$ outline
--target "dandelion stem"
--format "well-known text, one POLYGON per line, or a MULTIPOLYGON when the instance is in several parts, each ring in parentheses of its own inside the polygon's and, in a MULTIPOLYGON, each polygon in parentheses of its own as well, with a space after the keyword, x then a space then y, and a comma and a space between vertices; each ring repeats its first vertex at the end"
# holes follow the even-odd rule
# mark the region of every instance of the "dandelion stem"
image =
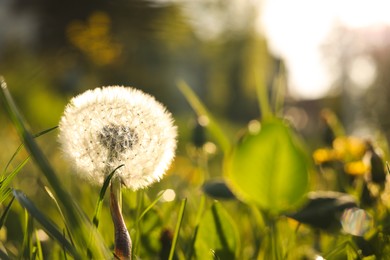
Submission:
POLYGON ((115 233, 115 243, 114 252, 117 258, 125 260, 131 259, 131 249, 132 245, 130 236, 126 226, 122 215, 121 204, 121 183, 119 178, 115 178, 111 180, 110 199, 110 205, 111 215, 113 220, 115 233))

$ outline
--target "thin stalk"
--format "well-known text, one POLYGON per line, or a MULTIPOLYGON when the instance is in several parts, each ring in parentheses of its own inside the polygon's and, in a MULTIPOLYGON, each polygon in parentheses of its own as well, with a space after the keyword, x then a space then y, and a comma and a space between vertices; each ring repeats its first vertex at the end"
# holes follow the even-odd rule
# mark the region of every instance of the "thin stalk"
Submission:
POLYGON ((137 193, 137 207, 136 214, 137 218, 136 225, 136 235, 134 243, 133 253, 132 254, 133 258, 138 254, 140 241, 141 237, 141 221, 139 221, 142 213, 143 204, 144 192, 143 190, 139 190, 137 193))
POLYGON ((197 237, 199 226, 200 221, 203 214, 205 205, 206 199, 205 195, 202 195, 200 201, 199 207, 197 213, 195 223, 195 227, 194 232, 192 237, 191 242, 188 249, 186 253, 186 258, 184 259, 191 259, 193 254, 195 242, 197 237))
POLYGON ((268 227, 266 234, 267 243, 263 244, 262 249, 264 250, 258 255, 258 259, 268 259, 277 260, 282 259, 282 249, 280 241, 277 227, 276 218, 268 213, 269 212, 261 212, 264 220, 265 222, 266 227, 268 227))
POLYGON ((174 255, 175 249, 176 247, 179 234, 182 221, 183 220, 184 212, 186 205, 187 200, 186 198, 182 200, 180 209, 176 226, 174 236, 172 241, 172 245, 168 259, 168 260, 172 260, 174 255))
POLYGON ((259 104, 260 108, 262 117, 262 119, 267 119, 271 117, 272 117, 272 113, 269 101, 267 90, 267 86, 264 84, 260 82, 260 76, 256 73, 254 73, 256 88, 258 99, 259 104))
POLYGON ((113 220, 115 233, 115 241, 114 252, 117 258, 125 260, 131 260, 131 249, 132 245, 130 236, 123 218, 122 213, 121 205, 122 201, 121 190, 121 183, 119 178, 115 178, 111 180, 110 205, 111 215, 113 220))
POLYGON ((153 208, 156 203, 157 205, 157 203, 161 198, 164 194, 165 191, 164 191, 162 192, 161 192, 153 202, 143 211, 137 219, 136 224, 138 224, 142 219, 149 211, 149 210, 153 208))

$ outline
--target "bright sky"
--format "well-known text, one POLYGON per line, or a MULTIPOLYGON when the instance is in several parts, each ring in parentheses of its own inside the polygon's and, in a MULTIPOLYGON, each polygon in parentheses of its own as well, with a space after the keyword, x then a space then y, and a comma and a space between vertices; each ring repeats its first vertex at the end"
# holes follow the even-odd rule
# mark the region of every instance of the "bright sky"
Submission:
POLYGON ((329 74, 328 69, 324 63, 320 47, 327 37, 335 24, 341 24, 353 28, 360 28, 375 25, 390 24, 390 0, 274 0, 263 0, 264 4, 262 8, 262 12, 260 24, 267 37, 272 52, 282 57, 286 62, 287 68, 289 72, 290 82, 289 82, 291 94, 298 98, 303 98, 312 99, 321 97, 325 95, 329 89, 332 80, 329 74))

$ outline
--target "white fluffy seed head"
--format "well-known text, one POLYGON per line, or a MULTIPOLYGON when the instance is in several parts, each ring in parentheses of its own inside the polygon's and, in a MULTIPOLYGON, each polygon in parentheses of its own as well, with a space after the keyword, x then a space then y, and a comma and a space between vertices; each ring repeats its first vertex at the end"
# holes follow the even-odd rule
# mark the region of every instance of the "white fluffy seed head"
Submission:
POLYGON ((175 155, 177 130, 173 123, 173 118, 163 105, 157 101, 151 96, 133 88, 120 86, 110 86, 87 91, 73 98, 67 106, 59 124, 59 141, 65 154, 74 164, 80 176, 97 184, 102 184, 106 176, 117 167, 123 164, 124 166, 117 170, 114 176, 119 177, 126 187, 135 190, 146 187, 160 180, 170 165, 175 155))

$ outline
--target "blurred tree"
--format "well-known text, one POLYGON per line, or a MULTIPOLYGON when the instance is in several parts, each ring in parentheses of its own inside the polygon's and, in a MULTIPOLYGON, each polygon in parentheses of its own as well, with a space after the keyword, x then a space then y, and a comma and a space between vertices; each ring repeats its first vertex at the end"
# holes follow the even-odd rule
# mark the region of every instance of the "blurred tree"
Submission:
MULTIPOLYGON (((212 110, 219 114, 238 120, 244 120, 258 116, 258 111, 254 91, 254 73, 260 74, 261 84, 265 84, 273 63, 268 51, 265 39, 256 32, 255 25, 259 11, 259 7, 250 1, 232 1, 227 4, 223 1, 199 1, 195 2, 155 1, 134 0, 130 2, 124 1, 85 1, 81 3, 74 0, 63 2, 55 2, 44 0, 32 3, 19 0, 14 3, 14 9, 34 16, 36 21, 34 44, 20 52, 16 51, 10 56, 5 55, 7 67, 4 71, 4 75, 16 73, 25 78, 24 82, 33 80, 36 75, 41 75, 46 86, 57 90, 58 94, 73 95, 82 90, 102 85, 119 84, 136 86, 154 94, 172 109, 181 111, 185 102, 175 87, 177 79, 183 79, 189 83, 212 110), (31 54, 33 73, 18 68, 18 61, 25 59, 25 53, 31 54)), ((8 84, 21 87, 23 81, 10 79, 8 84)), ((4 52, 12 49, 9 44, 4 52)))

